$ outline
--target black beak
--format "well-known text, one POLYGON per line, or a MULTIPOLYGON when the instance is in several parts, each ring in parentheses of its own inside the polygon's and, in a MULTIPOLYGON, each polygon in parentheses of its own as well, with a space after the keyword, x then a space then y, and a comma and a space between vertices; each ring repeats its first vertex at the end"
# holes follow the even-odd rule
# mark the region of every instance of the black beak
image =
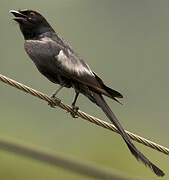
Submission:
POLYGON ((12 19, 18 22, 19 23, 25 21, 27 18, 27 16, 18 11, 14 10, 10 10, 9 12, 13 14, 15 17, 12 19))

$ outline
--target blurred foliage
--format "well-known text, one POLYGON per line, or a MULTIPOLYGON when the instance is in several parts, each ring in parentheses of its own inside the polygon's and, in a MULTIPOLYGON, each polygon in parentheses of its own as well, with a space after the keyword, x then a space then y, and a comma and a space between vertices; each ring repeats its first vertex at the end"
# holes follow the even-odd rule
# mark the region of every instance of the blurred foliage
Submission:
MULTIPOLYGON (((92 69, 102 77, 108 85, 120 91, 124 96, 124 105, 121 106, 107 99, 112 109, 118 116, 120 121, 126 129, 153 140, 163 145, 168 145, 168 139, 169 135, 168 130, 169 123, 168 119, 169 95, 168 97, 169 87, 168 81, 169 73, 168 69, 169 67, 169 25, 168 21, 169 13, 169 2, 156 0, 108 0, 104 1, 98 0, 55 0, 41 1, 1 0, 0 15, 1 28, 0 29, 0 37, 1 41, 0 50, 0 73, 19 81, 45 93, 50 94, 56 89, 56 85, 51 83, 43 77, 42 77, 24 51, 23 44, 23 38, 16 23, 11 20, 11 15, 7 12, 11 9, 33 9, 39 11, 47 18, 58 34, 68 41, 81 57, 82 56, 92 69)), ((46 147, 57 152, 61 152, 81 160, 84 159, 98 164, 102 166, 115 169, 131 176, 135 176, 150 180, 158 179, 150 170, 137 162, 132 156, 119 136, 81 120, 73 119, 67 114, 58 108, 52 109, 45 103, 36 98, 21 92, 0 82, 0 125, 0 137, 13 137, 24 142, 28 142, 42 147, 46 147)), ((1 170, 0 179, 6 180, 33 179, 75 179, 85 179, 87 178, 64 170, 51 167, 32 160, 17 156, 6 152, 0 151, 1 160, 0 163, 1 170)), ((138 144, 135 145, 153 162, 165 171, 166 175, 163 179, 169 179, 168 171, 169 161, 167 156, 138 144)), ((106 120, 104 114, 86 98, 81 96, 78 102, 80 109, 98 117, 106 120)), ((66 103, 70 103, 72 99, 73 90, 64 89, 58 96, 66 103)))

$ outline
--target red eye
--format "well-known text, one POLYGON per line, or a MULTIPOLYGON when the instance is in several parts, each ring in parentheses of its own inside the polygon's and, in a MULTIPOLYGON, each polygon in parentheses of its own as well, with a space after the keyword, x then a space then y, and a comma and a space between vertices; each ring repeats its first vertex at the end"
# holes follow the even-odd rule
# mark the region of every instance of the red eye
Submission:
POLYGON ((32 17, 36 16, 35 15, 35 13, 34 12, 30 12, 29 16, 32 17))

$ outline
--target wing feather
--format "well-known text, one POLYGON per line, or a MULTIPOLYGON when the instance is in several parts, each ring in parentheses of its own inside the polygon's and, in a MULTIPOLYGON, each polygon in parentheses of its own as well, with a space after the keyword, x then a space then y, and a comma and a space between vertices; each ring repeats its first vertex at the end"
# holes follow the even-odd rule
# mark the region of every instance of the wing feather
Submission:
MULTIPOLYGON (((105 85, 104 84, 100 77, 97 76, 96 73, 92 72, 88 65, 84 62, 82 58, 81 58, 76 54, 68 49, 69 50, 65 49, 65 51, 63 50, 62 49, 56 57, 55 57, 59 63, 62 70, 62 71, 66 71, 65 73, 70 77, 82 83, 103 94, 114 99, 114 97, 122 98, 123 96, 118 92, 110 88, 105 85)), ((117 101, 116 98, 115 100, 117 101)))

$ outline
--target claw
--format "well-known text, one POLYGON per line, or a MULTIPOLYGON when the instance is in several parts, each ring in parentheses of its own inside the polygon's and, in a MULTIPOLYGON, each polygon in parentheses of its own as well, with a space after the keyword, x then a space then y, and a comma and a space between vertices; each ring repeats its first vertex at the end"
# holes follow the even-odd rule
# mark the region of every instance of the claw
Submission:
POLYGON ((53 108, 54 108, 60 104, 61 102, 61 100, 52 95, 51 98, 52 99, 53 99, 55 103, 49 102, 48 101, 48 105, 49 105, 53 108))
POLYGON ((79 107, 78 106, 74 106, 72 105, 73 112, 70 113, 73 118, 78 118, 77 113, 79 109, 79 107))

